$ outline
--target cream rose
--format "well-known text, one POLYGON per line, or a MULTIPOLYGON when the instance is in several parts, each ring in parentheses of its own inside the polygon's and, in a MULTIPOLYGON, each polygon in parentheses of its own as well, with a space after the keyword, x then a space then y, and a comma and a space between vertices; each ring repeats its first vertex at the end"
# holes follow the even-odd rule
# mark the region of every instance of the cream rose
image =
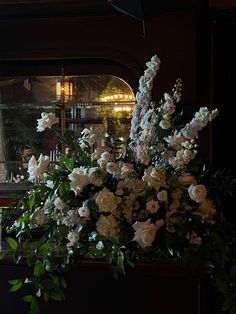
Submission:
POLYGON ((157 228, 154 224, 150 222, 150 219, 146 220, 148 221, 142 222, 136 222, 131 226, 133 227, 135 231, 135 235, 133 239, 133 241, 135 241, 139 243, 142 248, 146 247, 151 246, 153 241, 154 241, 156 234, 157 228))
POLYGON ((106 165, 106 171, 111 174, 113 175, 121 173, 120 172, 120 170, 118 165, 114 162, 108 162, 106 165))
POLYGON ((59 210, 63 210, 64 209, 66 205, 64 201, 59 197, 57 197, 54 201, 54 206, 59 210))
POLYGON ((178 182, 182 185, 197 185, 197 182, 195 178, 189 173, 182 173, 178 178, 178 182))
POLYGON ((43 212, 41 211, 39 211, 35 213, 34 219, 37 225, 39 225, 39 226, 47 223, 49 220, 48 216, 43 212))
POLYGON ((111 215, 107 216, 101 215, 98 220, 96 224, 97 230, 98 233, 106 237, 115 238, 118 236, 119 232, 118 223, 114 217, 115 216, 111 215))
POLYGON ((90 215, 90 210, 86 207, 82 206, 84 207, 80 207, 78 210, 78 213, 80 217, 84 217, 88 218, 90 215))
POLYGON ((106 188, 103 188, 95 197, 95 201, 98 206, 100 212, 112 212, 114 213, 116 211, 117 205, 121 200, 120 198, 116 196, 106 188))
POLYGON ((201 203, 202 202, 206 199, 207 193, 207 191, 204 185, 192 185, 188 188, 188 192, 191 199, 197 203, 201 203))

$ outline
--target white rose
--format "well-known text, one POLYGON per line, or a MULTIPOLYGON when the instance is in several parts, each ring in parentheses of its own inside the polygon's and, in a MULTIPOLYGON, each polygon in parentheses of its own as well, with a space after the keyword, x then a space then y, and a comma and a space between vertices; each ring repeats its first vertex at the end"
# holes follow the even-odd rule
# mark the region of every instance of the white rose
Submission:
POLYGON ((95 201, 98 206, 100 212, 115 212, 118 202, 119 204, 121 200, 120 198, 116 196, 106 188, 103 188, 95 197, 95 201))
POLYGON ((192 185, 188 188, 188 192, 191 199, 196 202, 199 203, 203 202, 206 198, 207 194, 207 191, 204 185, 192 185))
POLYGON ((45 215, 45 213, 41 211, 39 211, 35 213, 34 218, 35 221, 38 226, 39 224, 39 226, 47 223, 49 219, 47 215, 45 215))
POLYGON ((59 197, 57 197, 54 201, 54 206, 59 210, 63 210, 64 209, 66 205, 64 201, 59 197))
POLYGON ((102 215, 101 215, 98 220, 96 224, 97 230, 98 233, 106 237, 111 238, 115 238, 118 236, 119 232, 118 223, 114 217, 113 215, 106 216, 102 215))
POLYGON ((135 235, 133 239, 133 241, 135 241, 139 243, 142 248, 150 246, 154 240, 156 235, 157 227, 152 223, 150 223, 150 219, 146 220, 148 221, 142 222, 136 222, 131 226, 133 227, 135 231, 135 235))
POLYGON ((118 165, 114 162, 108 162, 106 165, 106 171, 111 174, 114 175, 114 174, 118 174, 120 172, 119 169, 118 165))
POLYGON ((149 186, 154 188, 157 192, 160 188, 161 187, 167 187, 165 179, 165 172, 160 169, 149 167, 149 168, 145 170, 143 178, 143 180, 147 182, 149 186))
POLYGON ((78 213, 80 217, 84 217, 88 218, 90 215, 90 210, 86 207, 81 207, 78 209, 78 213))

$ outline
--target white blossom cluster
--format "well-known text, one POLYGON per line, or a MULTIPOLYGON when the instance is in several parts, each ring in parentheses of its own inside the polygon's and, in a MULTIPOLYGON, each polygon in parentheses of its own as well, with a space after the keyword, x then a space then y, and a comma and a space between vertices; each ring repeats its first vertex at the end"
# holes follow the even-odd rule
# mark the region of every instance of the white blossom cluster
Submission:
POLYGON ((192 160, 196 157, 197 152, 197 145, 194 140, 198 138, 198 133, 206 126, 208 122, 213 120, 218 114, 218 110, 209 111, 206 107, 201 107, 192 120, 179 130, 172 123, 173 117, 176 111, 176 103, 180 102, 181 94, 181 88, 182 84, 181 79, 177 79, 171 94, 165 93, 164 98, 158 107, 151 100, 151 93, 148 87, 152 86, 155 75, 160 66, 160 61, 155 55, 148 64, 148 68, 140 81, 139 90, 137 96, 131 123, 130 139, 131 139, 130 147, 135 155, 136 161, 147 166, 151 163, 155 164, 160 167, 166 167, 169 165, 176 169, 185 167, 192 160))
MULTIPOLYGON (((67 156, 70 161, 70 167, 66 167, 63 162, 58 169, 49 170, 45 176, 44 192, 41 202, 30 209, 34 211, 31 215, 33 228, 50 223, 55 229, 55 240, 51 234, 48 241, 52 240, 52 247, 58 241, 57 246, 65 244, 67 251, 71 254, 87 243, 91 254, 95 254, 105 249, 111 248, 111 243, 127 245, 134 241, 142 248, 149 247, 157 243, 161 232, 176 234, 181 222, 185 220, 186 215, 199 221, 203 224, 213 224, 216 210, 213 202, 209 197, 207 189, 191 171, 188 167, 190 161, 196 157, 197 151, 196 141, 199 131, 217 116, 218 110, 210 111, 206 108, 200 108, 192 120, 183 127, 175 128, 176 103, 181 99, 181 80, 177 80, 171 95, 166 92, 158 108, 151 100, 151 92, 155 75, 160 65, 160 61, 157 56, 153 56, 147 64, 147 68, 140 80, 131 124, 130 139, 131 155, 123 154, 117 158, 111 148, 97 143, 96 130, 90 128, 82 131, 80 140, 75 141, 80 148, 80 154, 67 156), (62 229, 65 238, 57 240, 62 229), (86 159, 81 158, 86 155, 86 159)), ((37 162, 34 156, 30 160, 28 170, 31 178, 43 177, 49 162, 48 156, 41 155, 37 162)), ((43 113, 42 118, 38 120, 38 132, 51 126, 59 120, 52 114, 43 113)), ((195 245, 201 244, 202 239, 196 228, 190 231, 183 227, 183 235, 184 239, 195 245)), ((12 228, 20 228, 19 221, 14 224, 12 228)))
POLYGON ((149 62, 146 63, 147 67, 148 68, 144 71, 144 75, 140 77, 139 84, 139 90, 136 95, 136 105, 134 106, 132 118, 131 123, 130 139, 134 141, 136 140, 138 136, 139 129, 140 123, 141 125, 145 122, 146 118, 146 115, 150 107, 151 99, 151 93, 153 86, 153 81, 156 75, 156 73, 160 66, 160 59, 156 56, 158 55, 154 55, 149 62))

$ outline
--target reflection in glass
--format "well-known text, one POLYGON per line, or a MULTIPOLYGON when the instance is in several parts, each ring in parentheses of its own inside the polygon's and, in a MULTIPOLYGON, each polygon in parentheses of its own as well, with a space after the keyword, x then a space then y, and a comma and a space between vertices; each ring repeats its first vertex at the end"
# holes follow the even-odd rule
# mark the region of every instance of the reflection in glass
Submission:
POLYGON ((125 140, 130 128, 130 118, 135 98, 131 87, 123 80, 117 77, 108 75, 99 75, 63 76, 41 76, 19 77, 0 77, 0 182, 11 181, 18 175, 27 175, 27 162, 32 155, 38 157, 40 153, 50 156, 53 162, 56 150, 53 130, 47 130, 41 133, 36 133, 37 119, 40 118, 41 112, 53 112, 61 119, 58 128, 72 131, 75 138, 79 136, 82 129, 92 127, 96 127, 101 134, 105 131, 112 134, 121 140, 125 140))

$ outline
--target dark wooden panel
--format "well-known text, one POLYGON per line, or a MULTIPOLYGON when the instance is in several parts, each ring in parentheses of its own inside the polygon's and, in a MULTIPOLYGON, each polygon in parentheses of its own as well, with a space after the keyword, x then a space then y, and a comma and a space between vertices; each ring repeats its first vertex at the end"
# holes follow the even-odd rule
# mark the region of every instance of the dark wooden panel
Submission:
MULTIPOLYGON (((209 293, 204 288, 204 279, 202 282, 199 276, 188 269, 177 263, 163 263, 141 264, 137 265, 133 270, 128 271, 126 277, 119 280, 114 279, 105 263, 90 261, 92 262, 85 262, 65 275, 68 285, 65 301, 61 303, 53 302, 46 305, 42 303, 41 308, 43 314, 75 312, 81 314, 105 314, 132 313, 141 314, 145 313, 168 314, 172 313, 179 314, 210 314, 208 306, 209 299, 205 299, 203 294, 208 293, 205 297, 209 297, 209 293)), ((26 313, 25 306, 17 294, 8 293, 8 287, 7 280, 27 275, 28 271, 23 265, 17 266, 2 264, 0 268, 1 283, 0 288, 0 307, 3 314, 14 314, 17 306, 17 313, 26 313)), ((214 314, 217 314, 213 307, 214 314)))

